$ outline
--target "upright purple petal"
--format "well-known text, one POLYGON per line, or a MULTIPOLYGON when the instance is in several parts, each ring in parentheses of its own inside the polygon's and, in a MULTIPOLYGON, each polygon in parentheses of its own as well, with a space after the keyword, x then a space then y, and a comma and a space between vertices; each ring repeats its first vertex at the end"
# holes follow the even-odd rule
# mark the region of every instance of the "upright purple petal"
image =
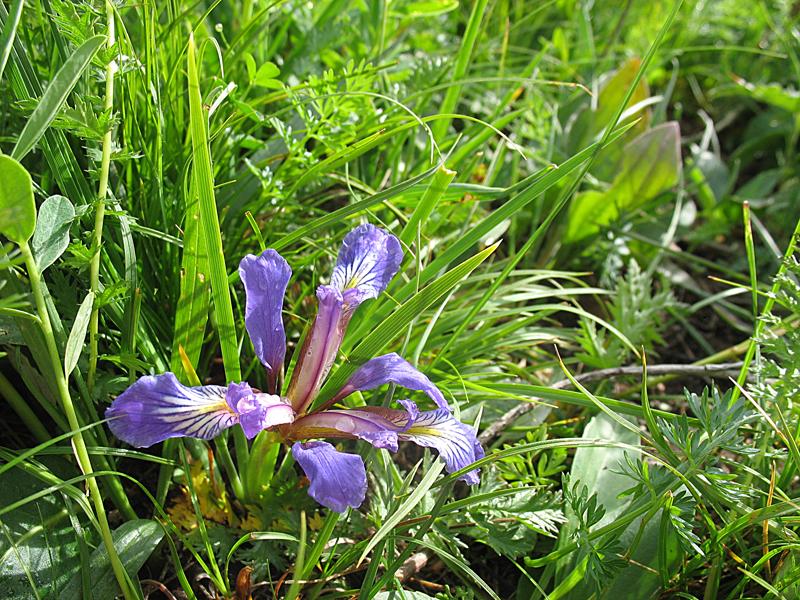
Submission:
POLYGON ((421 391, 428 395, 436 404, 440 408, 449 410, 449 406, 441 392, 430 380, 427 376, 420 372, 396 353, 391 353, 368 360, 353 374, 348 382, 336 396, 333 400, 337 401, 356 391, 361 391, 373 389, 387 383, 393 383, 412 390, 421 391))
POLYGON ((396 237, 370 224, 364 224, 353 229, 344 239, 331 279, 330 285, 342 292, 345 302, 351 310, 365 300, 377 297, 387 286, 396 273, 402 261, 403 253, 400 243, 396 237))
POLYGON ((275 383, 282 372, 286 346, 285 333, 282 318, 282 308, 286 287, 291 276, 291 269, 285 260, 275 250, 267 249, 259 256, 247 255, 240 262, 239 271, 246 293, 245 324, 255 349, 256 354, 268 370, 271 391, 275 391, 275 383))
POLYGON ((292 447, 292 455, 310 480, 309 495, 319 503, 336 512, 342 513, 349 507, 358 508, 364 501, 367 488, 366 472, 363 460, 358 455, 339 452, 328 442, 315 441, 304 443, 295 443, 292 447))
POLYGON ((116 437, 136 447, 146 447, 173 437, 190 437, 210 439, 238 422, 238 416, 230 407, 226 400, 226 388, 221 386, 188 387, 181 384, 171 372, 155 376, 143 376, 115 399, 104 415, 109 419, 109 427, 116 437))
POLYGON ((246 383, 223 386, 208 386, 188 387, 180 383, 171 372, 156 376, 143 376, 112 402, 105 415, 109 420, 109 427, 116 437, 136 447, 147 447, 172 437, 214 438, 223 430, 241 423, 247 437, 253 437, 264 428, 291 423, 294 417, 291 407, 278 397, 254 392, 246 383))
POLYGON ((335 359, 349 321, 349 316, 345 314, 342 295, 335 287, 322 285, 317 290, 317 294, 319 306, 317 315, 310 331, 306 336, 293 372, 287 395, 297 413, 301 414, 314 399, 322 385, 335 359))

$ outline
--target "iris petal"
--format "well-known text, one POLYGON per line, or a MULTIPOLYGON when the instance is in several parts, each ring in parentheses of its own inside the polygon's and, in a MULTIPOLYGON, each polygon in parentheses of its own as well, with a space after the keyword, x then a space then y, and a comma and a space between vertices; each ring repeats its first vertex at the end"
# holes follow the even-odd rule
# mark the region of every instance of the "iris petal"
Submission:
POLYGON ((238 420, 248 439, 255 437, 261 431, 275 426, 291 423, 294 419, 294 412, 290 405, 277 395, 254 392, 247 383, 232 384, 228 387, 226 399, 231 409, 238 414, 238 420))
MULTIPOLYGON (((286 438, 293 440, 299 440, 315 438, 333 438, 362 439, 369 442, 375 447, 388 449, 394 452, 398 450, 398 431, 403 430, 403 423, 397 424, 381 415, 356 409, 332 410, 318 412, 307 415, 298 419, 284 430, 286 438)), ((389 411, 391 417, 395 413, 400 413, 404 411, 389 411)))
POLYGON ((439 408, 449 409, 449 405, 439 389, 432 383, 428 377, 415 368, 396 353, 391 353, 368 360, 353 374, 348 382, 336 396, 334 400, 337 401, 356 391, 370 390, 387 383, 393 383, 412 390, 424 392, 434 401, 439 408))
POLYGON ((310 332, 306 337, 294 370, 287 395, 296 411, 301 415, 313 401, 322 385, 334 361, 355 308, 366 299, 377 297, 386 287, 402 262, 402 250, 396 237, 367 223, 353 229, 344 239, 331 280, 330 285, 322 285, 317 290, 318 312, 310 332))
POLYGON ((256 354, 268 370, 271 388, 275 390, 275 384, 283 367, 286 343, 282 314, 283 301, 286 287, 291 276, 291 269, 286 261, 275 250, 269 249, 258 256, 248 255, 241 260, 239 267, 240 277, 244 285, 246 294, 245 325, 253 343, 256 354))
MULTIPOLYGON (((448 410, 438 409, 432 411, 422 412, 417 415, 415 420, 407 430, 399 435, 399 439, 411 441, 419 445, 436 449, 446 466, 446 470, 450 473, 457 471, 486 456, 477 438, 473 428, 457 420, 448 410)), ((458 478, 471 485, 479 484, 479 469, 473 469, 458 478)))
POLYGON ((400 244, 396 237, 370 224, 364 224, 353 229, 344 239, 331 280, 330 285, 341 291, 348 306, 353 309, 365 300, 377 297, 388 285, 402 262, 403 252, 400 244))
POLYGON ((357 508, 364 502, 367 486, 366 472, 363 460, 357 455, 337 451, 332 445, 326 442, 315 441, 304 443, 295 443, 292 447, 292 455, 310 480, 309 495, 321 504, 336 512, 343 512, 349 507, 357 508))
MULTIPOLYGON (((283 430, 286 439, 297 440, 326 437, 331 438, 362 439, 371 443, 376 447, 396 451, 398 441, 411 441, 421 446, 435 449, 445 463, 447 471, 452 473, 470 465, 484 456, 484 452, 478 441, 473 428, 459 421, 446 408, 420 412, 412 401, 405 400, 400 402, 406 410, 377 407, 361 407, 356 409, 328 410, 315 413, 299 418, 283 430)), ((479 483, 479 470, 475 469, 461 476, 462 480, 470 484, 479 483)))
POLYGON ((115 399, 104 415, 109 421, 109 427, 116 437, 136 447, 147 447, 169 438, 186 437, 209 439, 216 437, 220 432, 240 422, 248 437, 252 437, 264 428, 280 424, 290 423, 294 419, 291 407, 276 396, 256 393, 246 384, 231 384, 228 388, 214 385, 191 387, 182 385, 171 372, 155 376, 143 376, 115 399))
POLYGON ((310 331, 306 336, 293 372, 287 395, 296 411, 300 414, 316 396, 335 359, 350 318, 344 314, 343 295, 335 288, 323 285, 317 289, 317 294, 319 306, 317 315, 310 331))

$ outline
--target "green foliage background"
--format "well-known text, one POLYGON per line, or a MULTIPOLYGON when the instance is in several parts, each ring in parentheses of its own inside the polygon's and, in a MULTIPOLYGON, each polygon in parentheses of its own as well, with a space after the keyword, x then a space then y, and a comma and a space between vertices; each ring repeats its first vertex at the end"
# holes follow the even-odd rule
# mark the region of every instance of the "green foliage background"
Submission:
MULTIPOLYGON (((13 598, 144 596, 159 585, 190 597, 319 598, 794 598, 800 596, 797 519, 800 416, 799 260, 800 7, 789 0, 687 0, 674 2, 565 0, 164 1, 16 0, 0 3, 0 334, 0 529, 0 586, 13 598), (266 433, 248 445, 238 429, 212 443, 172 441, 143 452, 120 446, 100 420, 110 401, 142 374, 173 371, 186 383, 267 382, 244 331, 243 293, 235 270, 241 257, 271 246, 294 267, 284 312, 290 358, 314 312, 313 290, 326 280, 345 232, 365 220, 389 229, 404 243, 405 263, 390 289, 356 314, 323 397, 331 395, 361 361, 396 350, 426 373, 480 434, 487 449, 480 486, 468 490, 423 451, 364 451, 371 477, 368 502, 341 517, 312 503, 287 451, 266 433)), ((375 405, 392 398, 391 388, 358 399, 375 405)))

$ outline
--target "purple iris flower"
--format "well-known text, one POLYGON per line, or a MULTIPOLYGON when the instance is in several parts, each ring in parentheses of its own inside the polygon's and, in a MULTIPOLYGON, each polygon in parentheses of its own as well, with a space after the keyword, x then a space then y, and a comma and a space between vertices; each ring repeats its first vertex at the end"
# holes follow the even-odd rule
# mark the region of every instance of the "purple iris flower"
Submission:
MULTIPOLYGON (((367 223, 352 230, 344 239, 330 283, 317 288, 318 313, 304 341, 285 395, 280 395, 285 357, 285 334, 281 314, 285 290, 292 273, 290 267, 276 251, 269 249, 258 256, 248 255, 240 263, 239 272, 246 291, 245 323, 256 353, 267 370, 268 394, 254 390, 246 383, 232 383, 227 387, 211 386, 186 387, 171 373, 142 377, 116 398, 106 412, 111 430, 119 439, 142 448, 173 437, 213 438, 223 430, 239 424, 249 439, 266 429, 273 429, 292 445, 292 454, 310 481, 309 494, 321 504, 337 512, 361 506, 368 484, 363 460, 358 455, 341 452, 319 438, 362 439, 376 447, 397 451, 399 441, 408 441, 437 450, 449 473, 466 467, 485 455, 472 428, 454 418, 441 391, 423 374, 394 352, 366 361, 324 407, 308 412, 335 360, 352 315, 359 304, 383 292, 399 268, 403 253, 396 237, 367 223), (400 400, 401 409, 372 407, 330 408, 353 392, 370 390, 389 383, 425 393, 438 408, 422 413, 411 400, 400 400)), ((477 468, 460 477, 470 485, 478 482, 477 468)))

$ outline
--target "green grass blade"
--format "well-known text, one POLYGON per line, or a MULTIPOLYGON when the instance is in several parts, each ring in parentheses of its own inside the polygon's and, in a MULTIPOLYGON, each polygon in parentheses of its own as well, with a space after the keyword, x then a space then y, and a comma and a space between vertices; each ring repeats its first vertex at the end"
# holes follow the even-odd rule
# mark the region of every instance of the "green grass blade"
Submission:
POLYGON ((55 118, 72 90, 96 53, 106 40, 105 36, 95 36, 90 38, 74 51, 57 73, 45 91, 36 108, 28 120, 12 152, 12 157, 20 160, 30 152, 55 118))
POLYGON ((284 248, 307 235, 324 228, 332 224, 344 221, 348 217, 358 214, 367 209, 398 195, 424 180, 436 172, 439 167, 439 164, 408 180, 362 200, 336 210, 316 219, 284 236, 279 240, 269 246, 277 250, 284 248))
POLYGON ((23 6, 23 0, 16 0, 11 7, 10 17, 6 22, 0 37, 0 80, 2 80, 2 76, 10 54, 14 41, 18 25, 21 17, 23 6))
POLYGON ((416 237, 417 229, 426 221, 456 175, 456 172, 448 169, 443 165, 438 168, 430 182, 428 187, 399 236, 400 241, 409 247, 416 237))
MULTIPOLYGON (((477 0, 473 6, 456 60, 452 78, 453 83, 459 80, 466 75, 474 49, 488 3, 488 0, 477 0)), ((454 112, 460 97, 461 85, 451 85, 447 91, 439 112, 447 114, 454 112)), ((449 118, 444 120, 437 121, 432 128, 435 139, 441 139, 446 133, 451 121, 449 118)))
POLYGON ((183 381, 187 381, 179 350, 181 346, 192 365, 196 370, 204 337, 210 302, 209 290, 208 261, 205 242, 201 229, 200 204, 195 194, 191 193, 187 199, 184 223, 183 254, 181 265, 180 297, 176 311, 171 360, 171 370, 183 381))
POLYGON ((404 303, 387 318, 381 320, 365 338, 350 353, 348 362, 343 365, 331 376, 320 394, 319 401, 324 401, 343 385, 350 374, 362 363, 376 356, 403 332, 407 326, 424 311, 446 295, 495 251, 499 243, 496 243, 466 260, 443 275, 404 303))
POLYGON ((433 485, 436 479, 444 468, 444 463, 438 460, 428 471, 412 493, 406 499, 391 515, 371 538, 362 552, 356 564, 359 566, 376 545, 384 539, 404 517, 417 507, 425 495, 433 485))
POLYGON ((226 269, 218 216, 215 201, 212 165, 208 142, 207 119, 202 103, 194 37, 191 35, 188 50, 188 77, 190 112, 190 126, 193 154, 193 175, 199 200, 200 225, 208 255, 208 264, 211 277, 211 287, 223 361, 227 380, 239 382, 241 378, 237 339, 226 269))

